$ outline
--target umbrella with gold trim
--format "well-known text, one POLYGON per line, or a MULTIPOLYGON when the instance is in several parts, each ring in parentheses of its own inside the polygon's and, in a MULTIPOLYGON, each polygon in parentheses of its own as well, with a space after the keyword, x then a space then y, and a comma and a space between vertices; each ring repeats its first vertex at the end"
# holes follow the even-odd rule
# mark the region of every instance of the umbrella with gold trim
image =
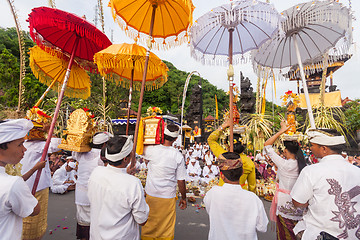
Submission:
MULTIPOLYGON (((137 121, 135 131, 134 143, 137 142, 141 111, 149 58, 150 52, 153 44, 157 47, 167 48, 175 46, 187 41, 187 32, 192 23, 192 15, 194 8, 191 0, 114 0, 110 0, 109 5, 111 8, 114 19, 126 33, 131 38, 147 43, 148 49, 146 55, 142 84, 139 102, 137 121)), ((135 163, 135 157, 132 160, 132 167, 135 163)), ((134 153, 136 149, 136 144, 134 144, 134 153)))
MULTIPOLYGON (((129 119, 130 108, 131 106, 132 89, 139 90, 141 89, 141 87, 144 69, 144 65, 146 57, 146 49, 136 44, 121 43, 123 44, 114 44, 94 55, 94 62, 97 64, 100 74, 108 79, 115 81, 115 83, 125 88, 129 88, 129 102, 128 107, 126 135, 128 135, 129 119)), ((149 62, 145 85, 145 90, 150 91, 162 87, 167 80, 167 73, 169 69, 163 61, 154 54, 150 52, 149 58, 149 62)))
MULTIPOLYGON (((44 93, 36 104, 37 107, 43 99, 50 90, 59 91, 59 86, 62 85, 67 71, 67 67, 69 63, 68 57, 62 53, 53 49, 48 48, 47 47, 45 51, 38 46, 30 48, 30 66, 35 77, 39 79, 39 81, 47 85, 48 89, 44 93)), ((81 68, 78 64, 74 63, 65 92, 65 95, 69 97, 86 99, 90 96, 91 92, 90 87, 91 87, 90 78, 84 69, 81 68)))

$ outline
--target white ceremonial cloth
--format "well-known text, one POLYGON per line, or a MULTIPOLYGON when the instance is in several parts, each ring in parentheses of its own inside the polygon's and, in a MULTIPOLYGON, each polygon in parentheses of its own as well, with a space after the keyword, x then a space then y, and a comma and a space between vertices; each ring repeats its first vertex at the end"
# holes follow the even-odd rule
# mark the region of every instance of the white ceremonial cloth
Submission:
POLYGON ((0 166, 0 239, 20 240, 22 235, 22 218, 28 217, 33 211, 38 202, 34 196, 31 193, 29 188, 20 176, 11 176, 5 173, 5 168, 0 166))
POLYGON ((194 152, 192 153, 192 157, 196 158, 197 156, 200 160, 202 157, 202 151, 199 149, 198 149, 194 150, 194 152))
POLYGON ((148 171, 146 183, 145 188, 146 193, 153 197, 166 198, 172 198, 176 197, 176 192, 177 180, 185 180, 186 176, 186 170, 183 156, 176 148, 160 145, 153 145, 147 146, 144 149, 143 157, 149 161, 148 166, 148 171))
POLYGON ((209 166, 204 166, 202 174, 205 178, 206 175, 209 175, 210 180, 211 179, 215 178, 216 175, 219 174, 217 167, 215 165, 211 165, 209 169, 209 166), (211 173, 210 171, 211 169, 211 173))
POLYGON ((186 180, 189 181, 196 181, 200 179, 200 176, 202 172, 201 168, 198 161, 196 160, 195 159, 196 163, 194 165, 190 162, 188 165, 186 170, 187 176, 186 180), (190 176, 190 174, 195 174, 195 176, 190 176))
POLYGON ((143 223, 147 220, 149 212, 149 207, 145 200, 143 188, 139 179, 131 175, 127 174, 125 168, 117 168, 109 165, 105 167, 97 167, 90 176, 88 190, 88 196, 91 204, 90 209, 91 220, 90 223, 90 239, 95 240, 113 240, 117 239, 136 240, 140 239, 139 224, 143 223))
POLYGON ((268 223, 268 219, 262 201, 253 193, 244 189, 239 185, 228 184, 226 183, 222 186, 215 186, 210 190, 207 193, 204 199, 206 210, 209 215, 210 223, 210 227, 208 239, 211 240, 232 240, 236 239, 249 240, 257 240, 257 235, 256 231, 266 232, 268 223))
POLYGON ((214 157, 211 152, 208 156, 208 154, 205 155, 205 162, 209 161, 213 162, 214 158, 214 157))
POLYGON ((341 234, 349 236, 345 239, 357 239, 355 233, 359 228, 359 222, 358 218, 360 213, 360 169, 350 164, 340 155, 329 155, 321 159, 319 163, 305 167, 300 174, 291 192, 292 198, 296 201, 303 204, 309 202, 308 210, 301 221, 295 226, 294 231, 296 233, 305 229, 302 240, 316 239, 320 232, 324 231, 338 238, 341 234), (355 223, 358 225, 354 228, 355 223))
MULTIPOLYGON (((298 170, 298 165, 297 160, 293 159, 289 159, 287 160, 280 157, 274 150, 272 146, 269 145, 264 147, 264 150, 266 153, 275 164, 278 168, 277 173, 277 177, 279 180, 279 188, 285 190, 291 191, 299 175, 298 170)), ((293 206, 291 195, 282 192, 278 192, 278 204, 277 206, 276 215, 280 215, 284 217, 289 219, 298 221, 302 219, 303 211, 301 208, 297 208, 293 206)))
POLYGON ((65 192, 70 185, 73 185, 70 183, 63 183, 66 181, 74 181, 75 184, 77 180, 75 178, 73 171, 67 172, 66 169, 66 164, 67 166, 66 162, 65 164, 55 171, 52 180, 51 191, 54 193, 59 193, 61 194, 65 192))
POLYGON ((76 158, 78 162, 78 166, 77 175, 78 176, 77 183, 75 191, 75 204, 79 205, 88 206, 90 205, 90 203, 87 195, 89 178, 93 170, 98 166, 102 166, 104 165, 101 159, 100 158, 100 153, 101 149, 92 148, 92 150, 88 152, 78 153, 80 152, 72 152, 72 156, 76 158))
MULTIPOLYGON (((21 174, 23 175, 31 169, 40 161, 44 147, 46 142, 42 141, 35 140, 33 141, 25 141, 24 144, 25 148, 27 149, 21 161, 22 167, 21 174)), ((48 157, 46 155, 46 162, 45 166, 42 170, 38 185, 36 191, 37 192, 42 190, 51 186, 51 171, 49 166, 48 157)), ((59 151, 58 145, 62 142, 60 138, 52 138, 49 146, 48 153, 51 153, 59 151)), ((29 178, 26 182, 30 189, 32 189, 36 178, 36 173, 35 173, 29 177, 29 178)))

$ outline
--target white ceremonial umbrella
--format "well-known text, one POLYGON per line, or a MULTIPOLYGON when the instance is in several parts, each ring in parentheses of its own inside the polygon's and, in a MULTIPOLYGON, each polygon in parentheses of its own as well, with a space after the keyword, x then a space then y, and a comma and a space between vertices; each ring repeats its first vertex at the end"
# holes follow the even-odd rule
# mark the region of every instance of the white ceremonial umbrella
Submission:
POLYGON ((332 0, 314 1, 298 4, 282 12, 283 20, 281 24, 282 28, 275 37, 257 50, 253 52, 253 57, 254 69, 256 72, 259 66, 282 69, 298 64, 303 85, 310 123, 311 128, 315 128, 315 124, 308 92, 303 66, 304 62, 317 59, 331 50, 333 56, 341 56, 347 52, 352 42, 352 16, 349 9, 340 3, 332 0), (341 44, 337 44, 341 38, 341 44))
MULTIPOLYGON (((246 59, 245 54, 251 50, 259 48, 265 42, 270 39, 277 32, 279 24, 280 16, 272 5, 255 0, 242 0, 233 2, 215 8, 195 21, 190 31, 191 41, 191 53, 194 58, 200 61, 204 64, 217 65, 229 65, 228 75, 230 94, 230 119, 233 119, 233 79, 234 73, 232 63, 238 64, 241 60, 246 59)), ((233 121, 231 121, 230 132, 230 151, 233 151, 233 121)))

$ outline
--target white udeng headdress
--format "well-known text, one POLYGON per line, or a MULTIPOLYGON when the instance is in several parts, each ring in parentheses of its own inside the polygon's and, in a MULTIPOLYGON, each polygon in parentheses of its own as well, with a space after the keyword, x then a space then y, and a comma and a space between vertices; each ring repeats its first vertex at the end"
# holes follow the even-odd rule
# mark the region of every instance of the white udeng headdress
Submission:
POLYGON ((308 133, 307 134, 311 143, 313 143, 325 146, 332 146, 336 145, 345 144, 346 142, 344 136, 333 136, 333 135, 321 130, 317 129, 309 129, 308 133))
POLYGON ((164 134, 174 138, 177 138, 179 134, 179 130, 181 129, 178 129, 178 131, 172 132, 167 129, 167 126, 164 131, 164 134))
POLYGON ((93 138, 93 144, 97 144, 96 145, 105 143, 106 142, 112 137, 114 137, 111 133, 107 132, 103 132, 96 134, 93 138))
POLYGON ((0 144, 13 141, 24 137, 28 134, 29 130, 33 128, 34 127, 33 123, 29 120, 25 119, 16 119, 14 120, 8 120, 0 124, 0 144))
POLYGON ((128 156, 131 152, 133 147, 133 140, 132 142, 133 136, 123 136, 121 137, 126 137, 127 139, 124 145, 119 153, 113 154, 109 154, 107 149, 106 148, 105 154, 105 158, 110 161, 112 162, 116 162, 121 160, 128 156))

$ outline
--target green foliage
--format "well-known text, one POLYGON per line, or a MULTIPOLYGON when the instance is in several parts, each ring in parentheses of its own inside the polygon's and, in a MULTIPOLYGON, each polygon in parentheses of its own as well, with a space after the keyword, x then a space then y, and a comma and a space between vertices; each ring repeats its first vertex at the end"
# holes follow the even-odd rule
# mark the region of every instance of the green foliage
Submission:
POLYGON ((360 129, 360 99, 356 99, 356 100, 345 104, 344 109, 344 113, 346 117, 346 120, 345 125, 348 130, 352 132, 354 132, 359 129, 360 129))
MULTIPOLYGON (((0 104, 5 107, 12 108, 17 107, 19 91, 18 93, 20 72, 20 61, 19 59, 20 55, 17 34, 15 28, 0 28, 0 104)), ((22 84, 25 86, 24 98, 25 100, 23 108, 26 109, 34 105, 46 88, 43 84, 38 81, 31 72, 30 68, 28 65, 30 56, 26 55, 26 70, 27 74, 22 84)), ((24 33, 25 49, 27 50, 34 45, 28 33, 24 33)))

